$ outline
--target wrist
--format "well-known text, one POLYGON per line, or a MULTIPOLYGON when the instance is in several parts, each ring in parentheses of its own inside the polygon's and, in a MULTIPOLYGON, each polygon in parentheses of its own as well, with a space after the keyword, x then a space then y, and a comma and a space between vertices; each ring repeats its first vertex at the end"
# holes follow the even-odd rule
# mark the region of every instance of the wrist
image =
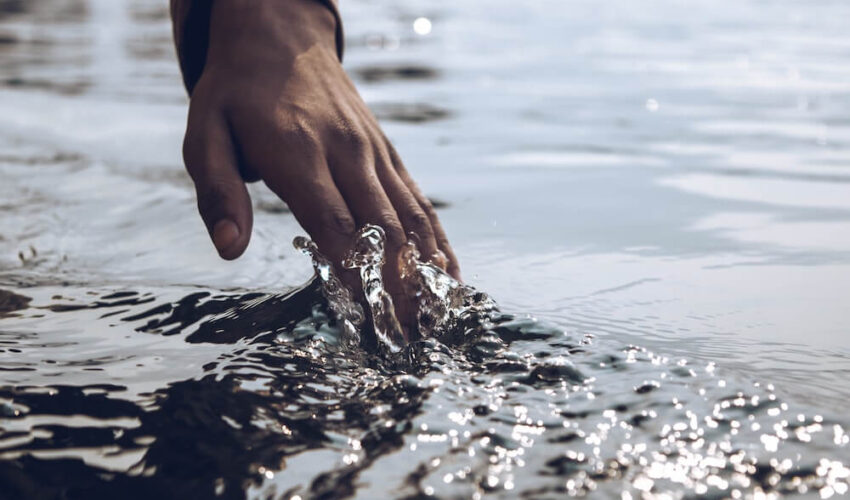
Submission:
POLYGON ((209 44, 206 66, 224 65, 229 67, 262 64, 282 64, 292 63, 298 55, 316 47, 338 54, 338 20, 334 11, 320 1, 312 0, 216 0, 211 14, 209 44))

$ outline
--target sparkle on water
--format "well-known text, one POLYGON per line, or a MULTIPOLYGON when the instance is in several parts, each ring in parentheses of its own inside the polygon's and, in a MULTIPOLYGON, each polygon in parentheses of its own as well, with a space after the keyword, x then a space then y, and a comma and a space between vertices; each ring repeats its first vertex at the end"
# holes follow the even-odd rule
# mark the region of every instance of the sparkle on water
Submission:
MULTIPOLYGON (((435 265, 420 262, 414 244, 405 249, 399 263, 410 290, 420 299, 419 340, 405 344, 399 337, 371 352, 356 344, 387 333, 366 325, 361 310, 312 241, 297 237, 294 245, 311 257, 317 276, 308 285, 284 295, 194 293, 174 303, 158 303, 134 292, 113 293, 80 303, 50 306, 55 313, 97 308, 93 323, 128 324, 141 333, 206 345, 228 345, 195 376, 149 392, 93 380, 87 387, 64 385, 61 378, 49 382, 11 385, 0 388, 0 484, 14 495, 83 497, 130 491, 167 495, 308 498, 351 496, 360 498, 433 496, 442 498, 523 497, 600 494, 607 498, 772 498, 789 494, 816 494, 823 498, 847 492, 850 476, 846 455, 850 444, 845 421, 796 408, 780 399, 771 384, 727 379, 714 366, 667 358, 640 347, 563 331, 528 317, 505 314, 484 294, 451 278, 435 265)), ((392 303, 375 274, 383 261, 383 231, 369 225, 361 231, 346 264, 360 270, 371 312, 392 316, 392 303)), ((20 361, 6 370, 28 370, 32 342, 49 342, 17 335, 13 326, 4 333, 4 346, 19 353, 20 361)), ((38 316, 23 299, 7 298, 16 321, 38 316)), ((91 363, 62 362, 62 373, 91 369, 91 363)))
POLYGON ((413 28, 416 33, 420 35, 427 35, 431 33, 432 29, 432 22, 428 18, 424 17, 420 17, 415 19, 413 23, 413 28))
POLYGON ((2 196, 0 228, 0 498, 423 498, 560 498, 569 493, 597 498, 827 498, 848 494, 849 420, 841 405, 846 359, 808 339, 843 334, 847 292, 846 186, 847 112, 847 2, 673 2, 531 2, 452 2, 344 1, 348 68, 374 110, 385 110, 383 126, 426 191, 447 201, 443 220, 470 276, 480 275, 507 313, 406 250, 399 265, 420 305, 417 341, 378 345, 373 307, 359 307, 309 240, 298 240, 319 274, 303 287, 280 293, 281 284, 297 283, 306 267, 281 249, 280 234, 293 234, 298 224, 270 192, 251 186, 256 218, 251 247, 239 264, 221 265, 196 217, 191 185, 177 172, 186 105, 174 59, 166 3, 159 0, 0 1, 2 196), (437 107, 441 118, 416 121, 410 115, 424 106, 437 107), (800 337, 806 346, 783 351, 770 346, 800 337), (559 326, 507 312, 544 314, 559 326))

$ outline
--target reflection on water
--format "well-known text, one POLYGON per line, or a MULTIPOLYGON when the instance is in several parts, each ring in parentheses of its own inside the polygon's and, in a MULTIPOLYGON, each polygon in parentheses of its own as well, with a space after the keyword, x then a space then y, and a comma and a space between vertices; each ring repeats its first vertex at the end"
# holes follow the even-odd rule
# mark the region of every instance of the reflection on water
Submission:
POLYGON ((365 82, 372 83, 397 80, 431 80, 439 77, 439 73, 433 68, 427 66, 407 65, 390 66, 382 65, 380 66, 373 66, 357 67, 351 70, 352 74, 365 82))
POLYGON ((346 341, 319 282, 309 281, 310 267, 288 242, 301 231, 285 207, 262 187, 252 186, 256 228, 250 249, 238 263, 220 263, 195 212, 193 193, 179 162, 186 103, 172 50, 166 3, 152 0, 0 0, 0 377, 0 497, 191 497, 458 497, 547 498, 573 494, 634 498, 671 493, 676 497, 828 497, 848 492, 846 381, 850 368, 846 309, 850 294, 848 65, 847 2, 671 1, 493 1, 487 6, 446 1, 345 1, 348 70, 427 193, 442 200, 440 211, 471 284, 495 297, 507 312, 534 312, 541 320, 494 312, 381 358, 346 341))
POLYGON ((566 333, 531 319, 490 312, 478 318, 476 325, 410 344, 390 358, 376 357, 340 341, 340 330, 326 308, 316 281, 287 295, 192 293, 171 304, 131 291, 107 293, 84 302, 53 298, 48 305, 35 305, 6 326, 1 344, 20 361, 3 365, 7 385, 0 389, 2 437, 0 444, 0 483, 11 497, 116 496, 241 497, 245 488, 256 497, 457 497, 482 495, 547 497, 568 494, 639 495, 666 493, 737 498, 763 494, 817 493, 824 497, 848 491, 846 421, 783 402, 770 384, 730 380, 717 373, 714 365, 667 358, 631 344, 566 333), (100 310, 88 327, 110 332, 135 332, 113 342, 118 352, 102 353, 102 338, 59 328, 70 314, 82 310, 100 310), (171 341, 167 349, 134 349, 145 333, 171 341), (27 324, 37 318, 51 326, 34 335, 25 333, 27 324), (176 364, 189 352, 179 344, 193 342, 190 366, 176 364), (193 350, 211 342, 222 347, 193 350), (55 313, 43 319, 45 308, 55 313))
POLYGON ((420 123, 440 120, 450 116, 449 111, 432 105, 421 103, 384 103, 374 103, 370 105, 373 113, 379 120, 386 121, 395 121, 413 123, 420 123))

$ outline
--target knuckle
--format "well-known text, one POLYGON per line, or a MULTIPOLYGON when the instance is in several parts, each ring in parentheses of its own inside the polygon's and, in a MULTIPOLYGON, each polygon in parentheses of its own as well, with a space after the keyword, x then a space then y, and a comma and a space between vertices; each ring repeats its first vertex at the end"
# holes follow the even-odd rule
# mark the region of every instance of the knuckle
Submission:
POLYGON ((436 216, 436 211, 432 203, 428 198, 422 197, 423 198, 420 204, 422 211, 426 214, 429 219, 434 219, 436 216))
POLYGON ((346 122, 339 122, 334 125, 334 133, 336 140, 342 144, 353 154, 358 157, 365 156, 368 150, 370 144, 367 135, 354 124, 346 122))
POLYGON ((316 136, 312 129, 307 124, 299 123, 292 126, 288 133, 293 141, 300 145, 307 145, 316 143, 316 136))
POLYGON ((354 219, 347 211, 340 209, 332 209, 327 212, 323 218, 321 230, 328 231, 344 235, 350 235, 354 233, 356 226, 354 219))
POLYGON ((299 146, 311 145, 318 142, 316 133, 309 119, 301 117, 288 121, 283 127, 282 134, 292 143, 299 146))
POLYGON ((392 145, 388 143, 388 152, 394 168, 399 172, 406 172, 405 166, 399 155, 395 149, 392 145))
POLYGON ((204 215, 216 209, 220 204, 221 196, 218 191, 216 191, 207 187, 197 189, 197 205, 200 213, 204 215))
POLYGON ((207 210, 221 203, 226 198, 227 188, 223 182, 214 178, 212 179, 205 179, 204 182, 196 184, 196 188, 199 209, 207 210))
POLYGON ((406 240, 403 228, 397 218, 390 214, 383 214, 380 219, 379 225, 384 229, 387 239, 391 246, 400 246, 406 240))
POLYGON ((253 102, 255 110, 276 120, 282 123, 287 122, 293 123, 309 121, 311 119, 312 113, 301 103, 291 100, 284 100, 275 104, 270 108, 269 103, 261 98, 253 102))
POLYGON ((424 211, 417 209, 413 209, 409 214, 407 218, 408 219, 408 223, 411 228, 415 232, 421 236, 430 236, 431 234, 430 220, 424 211))

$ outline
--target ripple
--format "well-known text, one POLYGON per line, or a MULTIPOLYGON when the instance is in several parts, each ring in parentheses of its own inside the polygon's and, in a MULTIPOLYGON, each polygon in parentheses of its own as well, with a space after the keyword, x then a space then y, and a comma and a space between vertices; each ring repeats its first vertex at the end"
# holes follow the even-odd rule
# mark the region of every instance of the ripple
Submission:
POLYGON ((368 83, 376 83, 392 81, 407 81, 432 80, 437 79, 440 75, 439 71, 432 67, 420 65, 411 65, 404 64, 400 65, 386 65, 364 66, 352 69, 352 74, 368 83))
POLYGON ((422 103, 396 103, 380 102, 369 104, 370 108, 378 119, 385 120, 409 123, 423 123, 436 121, 445 119, 451 116, 450 111, 433 105, 422 103))
MULTIPOLYGON (((88 303, 89 309, 130 308, 109 329, 178 339, 183 345, 221 344, 224 350, 208 358, 198 376, 179 379, 134 397, 127 386, 103 384, 96 374, 66 364, 62 383, 0 385, 0 483, 10 492, 38 491, 47 496, 82 490, 159 492, 166 495, 226 493, 239 498, 246 483, 254 495, 351 496, 369 498, 388 489, 409 496, 614 494, 752 495, 815 491, 846 491, 850 473, 844 458, 850 442, 843 419, 784 402, 771 384, 729 378, 712 364, 668 357, 638 346, 574 334, 534 319, 495 312, 475 327, 412 343, 394 359, 382 359, 334 341, 335 329, 316 282, 287 294, 235 294, 199 292, 151 307, 142 294, 127 290, 102 293, 88 303), (324 458, 306 470, 299 464, 309 456, 324 458), (16 482, 5 480, 15 470, 16 482)), ((81 309, 47 308, 57 318, 78 313, 81 309)))

